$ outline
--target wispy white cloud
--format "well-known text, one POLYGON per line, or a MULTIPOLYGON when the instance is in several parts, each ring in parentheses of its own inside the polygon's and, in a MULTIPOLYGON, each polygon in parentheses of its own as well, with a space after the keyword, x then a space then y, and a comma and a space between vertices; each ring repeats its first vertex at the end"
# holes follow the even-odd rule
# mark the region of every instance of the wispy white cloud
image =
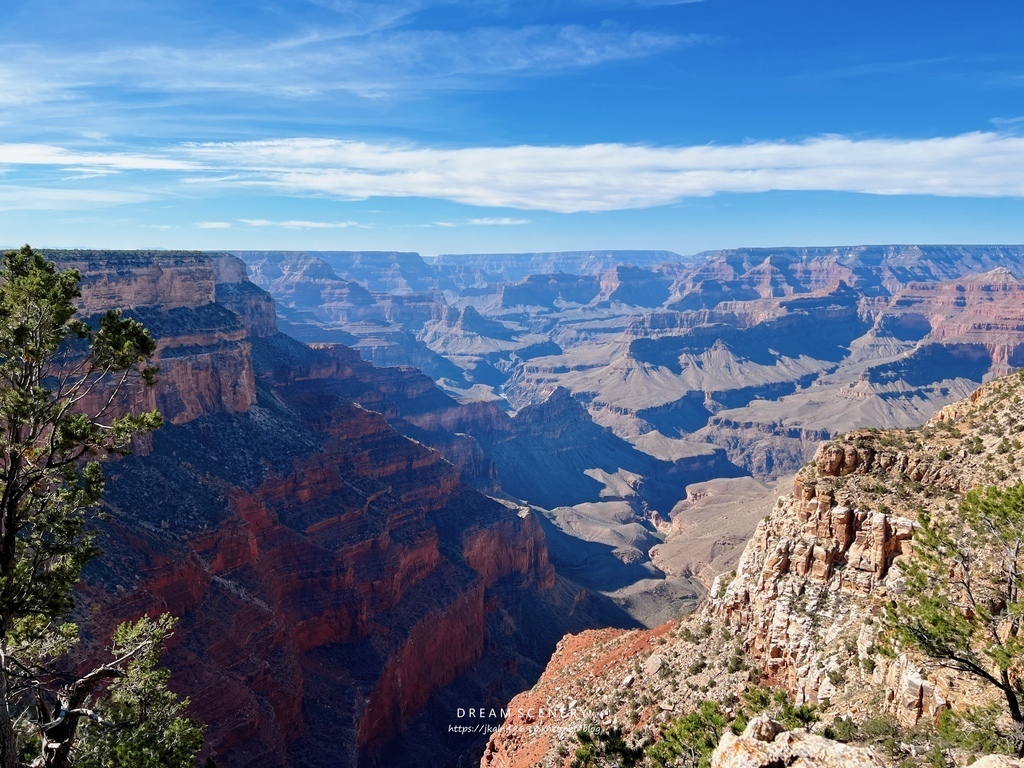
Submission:
POLYGON ((195 223, 197 227, 203 229, 226 229, 231 228, 231 223, 223 221, 203 221, 195 223))
POLYGON ((339 17, 336 23, 328 25, 322 25, 276 42, 269 46, 271 50, 285 50, 299 48, 313 44, 346 40, 385 31, 408 21, 410 16, 422 8, 424 4, 419 0, 391 0, 387 3, 346 0, 308 0, 314 5, 322 7, 337 13, 339 17))
POLYGON ((506 217, 483 217, 481 218, 473 218, 459 222, 451 221, 437 221, 430 224, 418 225, 428 227, 438 227, 453 228, 461 226, 511 226, 528 224, 530 220, 506 217))
MULTIPOLYGON (((18 47, 5 48, 5 57, 8 61, 0 64, 0 108, 20 108, 49 101, 60 101, 70 98, 68 84, 54 73, 41 72, 39 65, 32 67, 30 56, 21 57, 18 47)), ((11 119, 15 115, 9 114, 6 119, 11 119)))
POLYGON ((44 144, 22 143, 0 144, 0 165, 24 166, 58 166, 68 171, 87 172, 95 175, 129 170, 144 171, 180 171, 200 169, 199 165, 184 159, 130 152, 85 152, 44 144))
POLYGON ((104 92, 185 94, 226 93, 288 99, 308 99, 341 92, 372 98, 386 94, 476 88, 487 79, 544 74, 648 56, 698 41, 700 37, 631 29, 612 25, 533 25, 518 27, 483 26, 462 30, 412 29, 397 25, 407 12, 400 7, 384 9, 375 4, 376 11, 368 11, 354 23, 334 28, 320 28, 270 41, 196 42, 186 47, 160 44, 130 45, 92 50, 54 50, 32 45, 11 46, 4 50, 9 63, 0 68, 0 107, 59 100, 84 106, 105 100, 104 92), (46 62, 42 70, 32 62, 46 62))
POLYGON ((1006 130, 1010 130, 1018 128, 1024 123, 1024 116, 1015 116, 1017 117, 999 118, 992 118, 989 122, 998 129, 1006 130))
POLYGON ((529 223, 529 219, 513 218, 506 217, 492 218, 485 217, 483 218, 473 218, 468 221, 469 225, 487 226, 509 226, 524 225, 529 223))
POLYGON ((70 168, 66 169, 73 174, 60 179, 63 181, 74 181, 106 177, 104 176, 117 175, 120 171, 114 169, 104 168, 70 168))
POLYGON ((369 225, 351 221, 321 221, 295 220, 275 221, 263 219, 239 219, 240 222, 253 227, 278 227, 297 230, 334 229, 342 229, 354 227, 369 228, 369 225))
MULTIPOLYGON (((0 168, 33 165, 122 170, 102 180, 104 188, 89 204, 115 204, 136 194, 128 186, 159 171, 160 181, 146 187, 146 194, 180 194, 186 180, 207 179, 201 190, 211 195, 236 187, 302 197, 330 197, 347 200, 417 197, 449 201, 480 207, 549 211, 565 213, 651 207, 721 193, 755 193, 775 190, 856 192, 884 195, 923 195, 977 197, 1024 197, 1024 137, 990 131, 927 139, 856 139, 840 136, 823 136, 798 142, 761 141, 742 144, 671 147, 614 144, 449 148, 434 148, 412 144, 372 143, 307 138, 175 145, 149 154, 77 152, 47 145, 0 145, 0 168), (125 191, 111 194, 111 186, 125 191)), ((366 226, 353 221, 330 221, 246 219, 247 226, 274 226, 292 229, 328 229, 366 226)), ((527 224, 527 219, 503 216, 435 224, 501 225, 527 224)), ((93 195, 85 189, 52 196, 55 205, 93 195)), ((36 196, 36 205, 48 198, 36 196)))
POLYGON ((152 199, 152 195, 133 191, 100 190, 77 188, 56 188, 44 186, 18 185, 5 184, 0 190, 0 211, 33 210, 76 210, 115 206, 145 202, 152 199))
POLYGON ((269 187, 293 194, 329 195, 344 199, 365 199, 371 197, 422 197, 448 200, 476 206, 569 212, 638 208, 667 204, 680 199, 726 193, 754 193, 774 190, 858 192, 887 195, 911 194, 976 197, 1024 196, 1024 137, 977 132, 957 136, 918 140, 871 139, 825 136, 798 142, 760 141, 745 144, 659 147, 613 144, 574 146, 527 146, 438 149, 407 144, 376 144, 318 139, 300 139, 191 145, 183 149, 191 161, 246 175, 235 184, 269 187))

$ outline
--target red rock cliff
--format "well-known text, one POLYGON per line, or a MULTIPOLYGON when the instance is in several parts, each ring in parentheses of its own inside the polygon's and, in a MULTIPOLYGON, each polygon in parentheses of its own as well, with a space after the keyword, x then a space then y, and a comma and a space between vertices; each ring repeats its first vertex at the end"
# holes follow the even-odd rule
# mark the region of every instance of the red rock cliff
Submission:
MULTIPOLYGON (((496 587, 539 595, 553 580, 541 529, 531 515, 507 508, 462 485, 457 470, 437 453, 396 433, 383 417, 348 400, 356 358, 342 350, 314 350, 273 332, 266 295, 249 285, 235 263, 193 255, 139 257, 116 254, 73 255, 84 275, 83 310, 98 310, 114 299, 137 313, 157 337, 160 383, 151 396, 170 422, 153 437, 152 452, 109 465, 108 504, 112 519, 103 530, 105 557, 90 567, 84 589, 96 605, 88 630, 97 645, 117 620, 146 612, 169 611, 182 618, 167 659, 176 689, 191 697, 193 715, 208 723, 207 750, 224 766, 355 765, 391 741, 440 689, 489 654, 487 616, 505 600, 496 587), (172 293, 169 307, 159 303, 164 288, 172 293)), ((381 388, 394 394, 417 383, 392 381, 382 373, 381 388)))

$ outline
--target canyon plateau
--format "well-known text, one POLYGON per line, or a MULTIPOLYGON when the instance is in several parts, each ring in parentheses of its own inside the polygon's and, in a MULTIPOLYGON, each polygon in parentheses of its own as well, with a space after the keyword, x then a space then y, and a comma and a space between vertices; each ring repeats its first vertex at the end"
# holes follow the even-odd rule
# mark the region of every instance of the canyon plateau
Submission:
POLYGON ((772 503, 778 482, 793 475, 821 441, 857 427, 907 427, 922 424, 938 407, 966 396, 984 381, 1024 364, 1024 248, 1017 246, 867 246, 824 248, 739 249, 684 257, 662 251, 420 256, 408 252, 238 252, 257 283, 275 297, 283 329, 310 343, 347 343, 377 365, 411 365, 431 376, 439 390, 430 409, 387 415, 395 429, 438 450, 461 470, 464 480, 489 494, 497 490, 533 506, 547 534, 553 564, 592 590, 608 595, 634 618, 651 627, 695 605, 717 573, 734 567, 744 542, 772 503))

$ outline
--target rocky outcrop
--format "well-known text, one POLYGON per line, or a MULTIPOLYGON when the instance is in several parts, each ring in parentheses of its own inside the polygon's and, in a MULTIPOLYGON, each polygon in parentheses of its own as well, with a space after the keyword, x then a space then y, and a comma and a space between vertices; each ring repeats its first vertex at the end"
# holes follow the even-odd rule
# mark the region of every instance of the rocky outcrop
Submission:
POLYGON ((885 762, 871 750, 843 744, 803 731, 788 732, 779 724, 766 717, 759 717, 751 721, 741 736, 726 733, 711 757, 711 768, 775 768, 779 766, 793 766, 797 768, 886 768, 885 762))
POLYGON ((79 310, 85 315, 92 315, 113 308, 132 309, 142 307, 159 307, 165 310, 200 307, 213 303, 215 299, 215 262, 208 255, 194 252, 154 251, 42 251, 47 257, 59 261, 61 268, 76 268, 81 276, 82 297, 79 310))
MULTIPOLYGON (((571 711, 561 716, 566 729, 618 726, 632 745, 646 745, 658 739, 658 724, 675 714, 691 712, 705 699, 717 700, 726 716, 734 716, 754 682, 779 687, 798 704, 813 704, 824 724, 840 716, 858 722, 889 722, 905 729, 899 738, 921 738, 946 710, 958 711, 997 702, 991 687, 898 649, 895 658, 881 653, 884 606, 903 590, 902 559, 912 552, 918 513, 947 516, 967 491, 980 485, 1006 485, 1024 481, 1013 436, 1021 429, 1019 405, 1024 395, 1024 373, 1020 372, 985 385, 964 401, 941 409, 923 428, 893 431, 859 430, 821 445, 812 461, 795 478, 792 493, 783 496, 758 525, 735 570, 716 578, 699 613, 648 633, 596 633, 565 639, 536 688, 520 696, 519 702, 572 701, 571 711)), ((713 765, 848 765, 882 765, 876 757, 799 731, 780 735, 774 730, 763 735, 725 736, 714 758, 713 765)), ((572 753, 577 742, 556 733, 528 749, 514 728, 491 739, 482 766, 559 765, 554 755, 572 753)), ((922 761, 924 752, 894 741, 894 752, 922 761)))
POLYGON ((182 424, 212 413, 244 413, 255 401, 255 384, 252 366, 250 338, 276 331, 272 299, 244 280, 244 265, 233 257, 179 252, 56 251, 46 253, 63 268, 76 268, 82 276, 79 313, 88 319, 115 307, 142 321, 158 342, 153 362, 160 368, 160 384, 156 389, 137 392, 138 407, 159 408, 168 422, 182 424))
POLYGON ((637 267, 617 266, 601 276, 601 296, 608 301, 616 301, 630 305, 655 308, 662 306, 669 297, 670 281, 665 275, 637 267))
POLYGON ((988 272, 939 283, 914 283, 901 290, 883 316, 890 323, 897 323, 901 328, 925 331, 923 337, 947 347, 960 346, 981 348, 987 352, 987 368, 996 375, 1002 375, 1024 364, 1024 318, 1020 309, 1024 304, 1024 282, 1004 266, 988 272))
MULTIPOLYGON (((948 675, 932 673, 926 682, 913 661, 904 656, 891 663, 871 656, 876 630, 865 618, 878 615, 893 589, 899 590, 899 572, 892 565, 911 548, 917 509, 926 509, 940 515, 949 501, 982 484, 1013 482, 1020 474, 997 437, 1012 418, 1010 401, 1022 382, 1016 374, 978 390, 967 402, 940 411, 925 429, 900 433, 859 431, 820 446, 812 463, 797 476, 792 496, 781 499, 775 510, 758 525, 732 581, 714 585, 704 616, 723 620, 743 633, 745 647, 768 675, 804 700, 814 702, 836 698, 851 681, 837 683, 837 670, 870 658, 872 684, 887 692, 885 704, 906 723, 934 717, 955 698, 948 675), (839 649, 843 637, 852 650, 845 654, 839 649)), ((960 701, 972 699, 970 683, 958 680, 960 701)))
POLYGON ((276 310, 273 298, 265 291, 258 288, 247 278, 247 266, 236 257, 226 254, 214 255, 215 279, 214 301, 237 315, 251 338, 266 338, 277 333, 277 323, 276 310))
POLYGON ((502 288, 501 303, 502 307, 530 306, 554 307, 556 300, 578 304, 587 304, 597 297, 601 289, 599 280, 594 277, 556 273, 547 275, 543 274, 530 275, 519 282, 506 285, 502 288))

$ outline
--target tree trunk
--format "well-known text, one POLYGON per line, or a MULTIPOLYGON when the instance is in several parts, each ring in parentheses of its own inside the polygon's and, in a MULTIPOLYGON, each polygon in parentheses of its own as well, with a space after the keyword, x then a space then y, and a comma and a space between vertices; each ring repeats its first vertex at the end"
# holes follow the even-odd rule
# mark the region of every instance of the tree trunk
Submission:
POLYGON ((1021 710, 1021 706, 1014 687, 1010 682, 1008 670, 1001 670, 1002 689, 1005 695, 1013 726, 1013 739, 1015 751, 1018 757, 1024 757, 1024 714, 1021 710))
MULTIPOLYGON (((0 663, 0 767, 5 768, 18 768, 20 764, 19 755, 19 749, 14 730, 14 722, 10 711, 9 684, 4 665, 0 663)), ((0 654, 0 662, 4 659, 0 654)))
POLYGON ((1015 753, 1018 758, 1024 758, 1024 719, 1014 719, 1012 725, 1013 730, 1012 737, 1015 753))
POLYGON ((76 691, 71 685, 71 693, 66 689, 58 693, 58 713, 67 712, 62 720, 45 734, 43 741, 48 747, 44 750, 42 768, 72 768, 72 753, 78 736, 77 732, 82 715, 71 712, 83 705, 88 697, 88 692, 76 691))

